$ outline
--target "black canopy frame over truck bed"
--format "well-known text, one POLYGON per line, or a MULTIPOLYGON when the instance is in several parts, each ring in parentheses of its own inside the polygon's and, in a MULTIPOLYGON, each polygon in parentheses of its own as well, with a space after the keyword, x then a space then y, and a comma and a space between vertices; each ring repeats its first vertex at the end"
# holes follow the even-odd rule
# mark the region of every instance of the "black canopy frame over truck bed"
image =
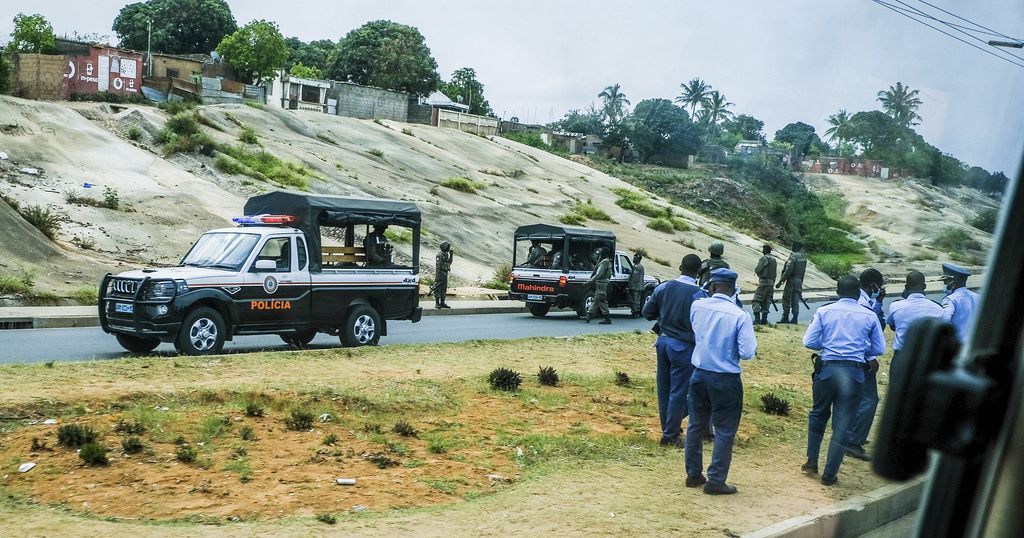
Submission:
MULTIPOLYGON (((560 269, 564 272, 569 272, 570 246, 575 240, 601 246, 607 246, 614 252, 616 245, 616 237, 611 231, 572 226, 560 226, 545 224, 522 225, 516 229, 514 236, 514 242, 526 240, 546 242, 555 241, 562 241, 562 267, 553 269, 560 269)), ((517 260, 517 249, 513 247, 513 267, 521 267, 524 260, 517 260)))
POLYGON ((322 251, 320 227, 332 227, 345 228, 345 247, 354 247, 354 225, 393 225, 410 228, 413 234, 412 243, 412 268, 415 275, 419 270, 419 253, 421 226, 421 214, 415 203, 406 201, 347 197, 282 191, 276 191, 250 198, 243 207, 246 215, 276 214, 294 216, 296 220, 293 227, 303 232, 310 247, 310 272, 322 272, 322 251))

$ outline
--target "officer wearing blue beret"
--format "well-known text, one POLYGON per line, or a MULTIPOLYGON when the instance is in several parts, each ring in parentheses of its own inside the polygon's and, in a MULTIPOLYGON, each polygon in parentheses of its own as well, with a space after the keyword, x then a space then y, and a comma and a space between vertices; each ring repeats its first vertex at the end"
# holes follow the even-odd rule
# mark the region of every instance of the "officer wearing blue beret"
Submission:
POLYGON ((726 483, 732 456, 732 448, 742 412, 743 390, 740 374, 740 360, 752 360, 756 351, 756 343, 751 316, 738 307, 733 297, 736 289, 737 272, 721 267, 712 271, 709 280, 710 297, 694 301, 690 309, 690 321, 696 339, 691 361, 694 367, 687 401, 690 418, 685 443, 686 487, 704 486, 704 493, 713 495, 736 494, 736 488, 726 483), (702 444, 701 433, 709 422, 714 426, 714 448, 706 479, 703 473, 702 444))
POLYGON ((965 343, 970 334, 973 322, 974 314, 979 302, 979 295, 966 287, 967 279, 972 273, 966 269, 951 263, 942 264, 943 274, 942 279, 945 284, 947 294, 942 303, 944 313, 942 318, 954 326, 957 338, 961 344, 965 343))
POLYGON ((860 284, 856 277, 848 276, 840 279, 837 284, 838 301, 822 307, 816 311, 803 338, 804 346, 819 353, 822 361, 821 371, 814 374, 812 384, 813 406, 808 419, 808 435, 807 462, 801 467, 804 472, 817 474, 820 450, 829 416, 832 420, 832 435, 821 480, 824 485, 835 485, 838 481, 837 475, 850 435, 850 427, 861 398, 867 367, 867 358, 885 354, 886 345, 881 326, 875 313, 859 304, 860 284))

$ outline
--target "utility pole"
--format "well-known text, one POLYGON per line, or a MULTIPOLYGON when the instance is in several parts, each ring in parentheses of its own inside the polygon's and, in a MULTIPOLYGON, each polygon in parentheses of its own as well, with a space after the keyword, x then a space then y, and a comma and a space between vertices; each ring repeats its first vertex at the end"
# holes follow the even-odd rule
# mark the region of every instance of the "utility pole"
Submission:
POLYGON ((151 44, 152 22, 151 18, 147 20, 147 76, 152 77, 152 63, 151 44))

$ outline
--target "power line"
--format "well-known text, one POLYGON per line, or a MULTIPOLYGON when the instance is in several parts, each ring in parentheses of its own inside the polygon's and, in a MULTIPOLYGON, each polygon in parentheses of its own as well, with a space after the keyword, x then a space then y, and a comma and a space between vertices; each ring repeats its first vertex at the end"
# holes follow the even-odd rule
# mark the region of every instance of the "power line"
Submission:
MULTIPOLYGON (((986 46, 990 46, 987 40, 982 39, 966 31, 959 29, 964 27, 938 18, 906 3, 901 0, 890 0, 900 4, 920 15, 940 23, 986 46)), ((1024 62, 1024 58, 1009 51, 1002 49, 996 49, 1000 55, 1005 55, 1024 62)), ((988 35, 993 35, 1016 41, 1014 38, 1001 34, 988 33, 988 35)), ((970 32, 985 33, 980 31, 967 28, 970 32)), ((923 0, 918 0, 926 4, 928 3, 923 0)), ((961 17, 954 15, 952 16, 962 19, 961 17)), ((936 8, 942 11, 946 12, 940 8, 936 8)))
POLYGON ((1024 68, 1024 63, 1020 63, 1004 56, 1002 56, 987 48, 982 47, 968 41, 960 37, 950 33, 919 19, 905 10, 887 3, 881 0, 870 0, 873 2, 907 18, 963 43, 979 50, 994 57, 1005 61, 1019 67, 1024 68))
POLYGON ((1020 41, 1017 39, 998 32, 994 30, 955 14, 940 7, 930 3, 925 0, 918 0, 918 1, 950 16, 987 31, 996 36, 1016 41, 1020 41))

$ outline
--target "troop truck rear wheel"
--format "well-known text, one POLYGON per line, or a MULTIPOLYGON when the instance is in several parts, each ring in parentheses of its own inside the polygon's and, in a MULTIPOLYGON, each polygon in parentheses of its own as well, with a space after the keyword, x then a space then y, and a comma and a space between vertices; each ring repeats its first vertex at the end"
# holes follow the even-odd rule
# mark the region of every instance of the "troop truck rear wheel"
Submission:
POLYGON ((577 303, 576 312, 579 317, 586 317, 593 303, 594 299, 594 291, 590 291, 577 303))
POLYGON ((291 333, 287 333, 279 335, 282 341, 298 349, 303 349, 314 339, 317 333, 316 329, 307 329, 305 330, 298 331, 291 333))
POLYGON ((116 334, 115 336, 119 344, 128 351, 134 353, 149 353, 159 346, 160 340, 156 338, 146 338, 123 334, 116 334))
POLYGON ((179 353, 187 355, 204 355, 221 353, 224 345, 226 332, 224 320, 217 311, 208 307, 200 307, 193 310, 186 316, 174 345, 179 353))
POLYGON ((356 305, 350 312, 342 329, 340 336, 341 343, 346 347, 373 346, 379 342, 381 326, 380 316, 375 309, 367 305, 356 305))
POLYGON ((536 317, 544 317, 549 311, 551 307, 549 303, 528 303, 527 306, 528 309, 531 314, 536 317))

